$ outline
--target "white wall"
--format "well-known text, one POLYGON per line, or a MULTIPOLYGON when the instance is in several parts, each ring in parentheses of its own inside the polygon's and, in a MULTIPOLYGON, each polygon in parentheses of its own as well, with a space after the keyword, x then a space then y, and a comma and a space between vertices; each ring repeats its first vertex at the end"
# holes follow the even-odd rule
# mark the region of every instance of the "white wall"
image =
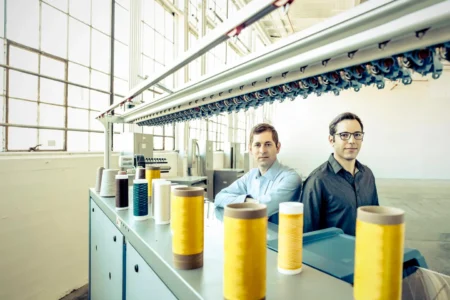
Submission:
MULTIPOLYGON (((57 156, 53 154, 49 156, 35 155, 31 156, 0 156, 0 299, 17 300, 58 299, 74 289, 84 285, 88 282, 88 187, 94 187, 97 168, 103 165, 103 155, 70 155, 57 156)), ((112 167, 117 167, 117 157, 113 156, 111 163, 112 167)))
POLYGON ((337 97, 333 95, 311 96, 306 99, 298 98, 294 101, 276 104, 273 123, 278 131, 282 147, 279 157, 281 161, 296 169, 305 176, 328 159, 332 149, 328 142, 328 125, 335 116, 346 111, 356 113, 363 120, 365 135, 363 145, 358 159, 372 169, 377 178, 439 179, 450 179, 450 145, 448 138, 450 131, 450 74, 447 70, 438 81, 427 77, 428 81, 418 81, 407 87, 400 84, 392 90, 393 85, 388 85, 382 90, 364 86, 360 92, 349 91, 343 92, 337 97))

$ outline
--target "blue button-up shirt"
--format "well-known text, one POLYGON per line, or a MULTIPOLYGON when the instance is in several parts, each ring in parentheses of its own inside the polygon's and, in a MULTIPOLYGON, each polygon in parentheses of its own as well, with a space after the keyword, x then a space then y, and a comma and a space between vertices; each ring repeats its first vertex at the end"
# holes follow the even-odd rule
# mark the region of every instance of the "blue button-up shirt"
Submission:
POLYGON ((277 159, 265 174, 261 175, 258 168, 254 168, 233 183, 228 187, 219 192, 216 196, 215 201, 215 206, 224 207, 229 204, 236 203, 243 203, 248 196, 258 201, 259 203, 267 205, 267 213, 269 217, 279 211, 279 203, 290 201, 298 201, 301 190, 301 186, 302 182, 300 176, 292 169, 279 163, 277 159))

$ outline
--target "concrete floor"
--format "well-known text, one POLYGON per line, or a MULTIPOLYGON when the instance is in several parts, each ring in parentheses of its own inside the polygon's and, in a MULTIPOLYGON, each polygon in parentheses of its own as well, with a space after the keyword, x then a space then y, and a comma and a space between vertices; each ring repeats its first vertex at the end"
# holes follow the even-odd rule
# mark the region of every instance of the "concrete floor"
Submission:
POLYGON ((384 179, 377 179, 377 186, 379 197, 380 205, 387 206, 391 206, 403 209, 405 213, 406 230, 405 235, 405 247, 414 248, 420 251, 424 257, 430 269, 443 274, 450 275, 450 180, 406 180, 384 179))
MULTIPOLYGON (((428 265, 429 269, 450 276, 450 180, 407 180, 385 179, 377 179, 377 186, 379 197, 380 205, 389 206, 404 209, 406 220, 405 246, 419 250, 424 257, 428 265)), ((87 299, 87 285, 61 299, 62 300, 83 300, 87 299)))

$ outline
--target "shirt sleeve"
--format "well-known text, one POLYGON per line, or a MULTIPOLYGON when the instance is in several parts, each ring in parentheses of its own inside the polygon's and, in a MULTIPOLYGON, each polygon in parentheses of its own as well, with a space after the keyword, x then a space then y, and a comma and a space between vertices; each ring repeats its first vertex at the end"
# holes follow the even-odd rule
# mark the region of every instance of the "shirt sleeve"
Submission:
POLYGON ((297 201, 301 191, 302 182, 300 176, 294 171, 282 179, 281 179, 279 183, 272 186, 271 190, 268 194, 261 196, 257 199, 259 203, 266 204, 267 206, 267 215, 270 216, 278 212, 279 210, 279 203, 284 202, 293 201, 297 201))
POLYGON ((247 180, 249 176, 249 172, 234 182, 226 188, 221 190, 216 196, 214 200, 214 205, 218 207, 224 207, 229 204, 238 203, 243 203, 248 196, 247 189, 247 180))
POLYGON ((373 205, 379 206, 379 202, 377 190, 375 179, 376 178, 373 178, 374 184, 373 182, 374 186, 374 193, 373 198, 372 202, 373 200, 373 205))
POLYGON ((318 230, 320 229, 321 220, 322 202, 322 194, 320 182, 317 178, 308 178, 305 182, 300 200, 304 205, 304 232, 308 232, 318 230))

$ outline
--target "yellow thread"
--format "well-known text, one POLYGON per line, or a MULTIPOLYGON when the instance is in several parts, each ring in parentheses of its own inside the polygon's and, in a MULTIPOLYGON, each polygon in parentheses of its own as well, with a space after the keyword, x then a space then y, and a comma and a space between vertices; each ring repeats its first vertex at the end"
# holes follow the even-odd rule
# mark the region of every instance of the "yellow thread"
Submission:
POLYGON ((224 217, 224 295, 225 299, 232 300, 237 299, 241 300, 254 299, 261 299, 265 297, 266 287, 266 241, 267 221, 266 217, 255 219, 239 219, 228 217, 224 217))
POLYGON ((303 227, 303 214, 281 214, 280 212, 279 217, 278 249, 278 268, 285 270, 299 270, 302 266, 302 249, 303 227))
POLYGON ((402 293, 402 278, 403 262, 404 240, 404 223, 395 225, 387 225, 373 224, 357 220, 356 225, 355 260, 354 289, 354 300, 400 300, 402 293))
POLYGON ((204 196, 188 197, 182 197, 173 195, 172 212, 173 213, 172 220, 173 235, 172 240, 173 253, 180 255, 191 255, 200 253, 203 251, 204 219, 204 196))
POLYGON ((148 196, 151 197, 152 195, 152 180, 155 179, 159 179, 161 174, 159 169, 153 170, 154 169, 150 169, 146 170, 146 178, 148 182, 148 196))

